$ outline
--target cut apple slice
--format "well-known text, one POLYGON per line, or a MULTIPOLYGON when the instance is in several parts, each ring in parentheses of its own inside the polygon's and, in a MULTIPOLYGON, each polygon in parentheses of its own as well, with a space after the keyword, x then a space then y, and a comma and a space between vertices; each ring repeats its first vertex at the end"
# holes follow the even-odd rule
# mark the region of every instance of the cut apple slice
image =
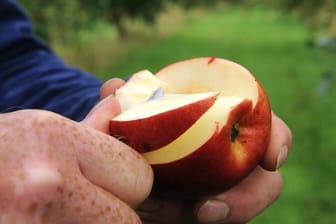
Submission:
POLYGON ((138 72, 134 74, 126 84, 120 88, 115 91, 115 96, 119 101, 121 107, 121 111, 123 112, 136 105, 140 103, 144 102, 149 99, 159 90, 166 84, 155 77, 152 73, 147 70, 143 70, 138 72))
POLYGON ((186 94, 168 94, 162 97, 141 103, 131 108, 117 116, 110 121, 110 131, 111 135, 123 141, 135 149, 140 152, 146 152, 154 150, 168 144, 174 140, 184 132, 198 120, 214 103, 218 94, 217 92, 210 92, 206 93, 186 94))
POLYGON ((226 124, 228 116, 235 106, 239 105, 245 99, 237 97, 218 97, 214 104, 212 105, 210 109, 203 114, 196 122, 174 141, 167 145, 166 145, 159 149, 151 152, 141 154, 148 160, 150 164, 158 164, 169 163, 178 160, 187 156, 192 153, 198 149, 209 140, 213 136, 219 133, 224 125, 226 124))

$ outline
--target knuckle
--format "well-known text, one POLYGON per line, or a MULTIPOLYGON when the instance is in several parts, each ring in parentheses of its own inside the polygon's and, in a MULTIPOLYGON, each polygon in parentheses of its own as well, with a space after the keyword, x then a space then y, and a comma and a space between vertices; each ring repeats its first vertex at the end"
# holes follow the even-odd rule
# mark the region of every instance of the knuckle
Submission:
POLYGON ((45 111, 41 111, 37 110, 29 114, 31 123, 34 127, 48 127, 56 125, 60 121, 60 117, 59 117, 55 114, 53 112, 45 111))

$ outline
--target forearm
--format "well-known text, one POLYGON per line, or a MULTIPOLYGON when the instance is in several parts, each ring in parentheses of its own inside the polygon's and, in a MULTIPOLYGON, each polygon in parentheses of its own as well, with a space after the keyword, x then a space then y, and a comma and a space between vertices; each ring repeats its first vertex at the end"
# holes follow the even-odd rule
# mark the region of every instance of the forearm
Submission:
POLYGON ((50 110, 76 120, 81 120, 92 107, 99 99, 99 89, 102 83, 90 74, 69 66, 65 63, 46 45, 33 34, 30 22, 22 10, 15 4, 11 1, 4 0, 0 2, 0 107, 0 111, 4 111, 10 108, 33 108, 50 110))

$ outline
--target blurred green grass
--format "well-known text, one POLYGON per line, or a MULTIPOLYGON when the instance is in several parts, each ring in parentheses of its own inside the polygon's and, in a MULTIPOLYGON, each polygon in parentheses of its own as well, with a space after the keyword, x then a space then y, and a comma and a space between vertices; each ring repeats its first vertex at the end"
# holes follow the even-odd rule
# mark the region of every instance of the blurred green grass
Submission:
MULTIPOLYGON (((112 35, 91 47, 96 48, 95 54, 88 53, 86 60, 81 57, 80 53, 74 55, 83 65, 93 64, 89 69, 105 81, 115 75, 121 76, 128 75, 139 70, 148 69, 153 72, 170 63, 187 58, 201 56, 215 56, 231 59, 243 65, 253 72, 260 81, 268 93, 273 110, 289 125, 293 134, 293 143, 292 150, 285 165, 280 170, 283 175, 284 186, 282 194, 278 201, 250 223, 284 223, 289 224, 308 223, 336 223, 336 164, 334 160, 336 156, 336 102, 336 80, 331 80, 329 89, 322 95, 318 95, 316 91, 321 79, 321 74, 328 69, 336 69, 335 61, 336 53, 329 52, 319 49, 307 47, 306 43, 308 39, 314 37, 314 33, 306 28, 295 16, 282 14, 275 11, 258 7, 247 9, 236 7, 230 7, 207 11, 201 11, 191 15, 187 14, 175 22, 170 21, 170 26, 177 26, 173 33, 147 33, 134 39, 125 41, 117 40, 112 35)), ((90 46, 84 46, 85 51, 89 50, 90 46)), ((63 48, 60 54, 66 54, 63 48)))

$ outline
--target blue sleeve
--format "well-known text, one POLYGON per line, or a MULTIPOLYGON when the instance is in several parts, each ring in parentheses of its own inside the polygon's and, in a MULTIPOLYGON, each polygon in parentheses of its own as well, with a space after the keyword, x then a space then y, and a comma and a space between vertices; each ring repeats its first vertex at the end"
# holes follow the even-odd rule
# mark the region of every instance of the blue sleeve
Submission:
POLYGON ((52 111, 63 115, 77 121, 83 119, 88 112, 99 101, 99 92, 102 82, 89 73, 83 71, 70 66, 65 63, 41 40, 33 34, 31 23, 22 9, 12 0, 0 0, 0 112, 8 110, 11 108, 38 109, 43 109, 52 111))

